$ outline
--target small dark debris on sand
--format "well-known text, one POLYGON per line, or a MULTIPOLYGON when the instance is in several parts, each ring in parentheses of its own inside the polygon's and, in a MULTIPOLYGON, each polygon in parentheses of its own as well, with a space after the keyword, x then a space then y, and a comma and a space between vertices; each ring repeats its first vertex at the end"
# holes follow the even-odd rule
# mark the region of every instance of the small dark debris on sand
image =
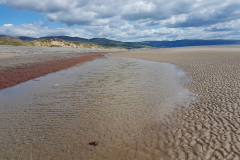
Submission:
POLYGON ((89 145, 98 146, 99 141, 96 142, 95 140, 94 142, 90 142, 89 145))

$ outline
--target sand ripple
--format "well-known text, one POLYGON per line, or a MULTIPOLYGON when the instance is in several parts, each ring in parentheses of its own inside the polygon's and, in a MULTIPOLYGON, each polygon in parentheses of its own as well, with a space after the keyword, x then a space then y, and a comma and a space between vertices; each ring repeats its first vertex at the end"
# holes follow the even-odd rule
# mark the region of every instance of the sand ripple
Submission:
POLYGON ((225 47, 209 48, 205 47, 199 48, 189 48, 166 49, 144 52, 120 54, 116 54, 115 56, 122 56, 170 63, 178 65, 182 67, 189 72, 193 80, 188 86, 191 90, 199 95, 196 103, 192 103, 188 109, 183 109, 180 111, 176 111, 169 120, 158 127, 154 127, 152 131, 156 130, 158 137, 158 143, 160 151, 166 155, 158 157, 161 159, 201 159, 208 160, 221 159, 238 160, 240 156, 240 131, 239 127, 240 123, 240 68, 240 49, 238 48, 225 47))

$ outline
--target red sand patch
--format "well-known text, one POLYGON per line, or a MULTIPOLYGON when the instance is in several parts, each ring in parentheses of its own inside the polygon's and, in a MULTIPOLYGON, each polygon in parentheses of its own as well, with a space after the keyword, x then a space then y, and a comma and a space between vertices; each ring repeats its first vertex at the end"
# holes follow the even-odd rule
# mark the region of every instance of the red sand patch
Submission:
POLYGON ((11 68, 7 68, 6 70, 2 71, 0 71, 0 90, 6 88, 14 86, 23 82, 25 82, 32 79, 43 76, 49 73, 51 73, 74 66, 74 65, 88 61, 90 61, 94 59, 102 57, 102 56, 107 53, 100 52, 102 53, 89 53, 86 55, 79 57, 60 59, 49 61, 44 63, 40 63, 30 64, 32 65, 26 64, 24 65, 11 68))

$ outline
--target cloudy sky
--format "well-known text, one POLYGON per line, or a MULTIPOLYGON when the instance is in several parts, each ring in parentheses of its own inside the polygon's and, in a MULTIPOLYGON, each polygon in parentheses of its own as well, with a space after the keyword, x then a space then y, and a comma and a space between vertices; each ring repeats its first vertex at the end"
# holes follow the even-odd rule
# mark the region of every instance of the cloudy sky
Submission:
POLYGON ((86 38, 106 38, 123 41, 169 40, 192 39, 240 39, 240 0, 123 0, 119 1, 113 0, 0 0, 0 34, 16 36, 22 36, 37 37, 61 35, 86 38))

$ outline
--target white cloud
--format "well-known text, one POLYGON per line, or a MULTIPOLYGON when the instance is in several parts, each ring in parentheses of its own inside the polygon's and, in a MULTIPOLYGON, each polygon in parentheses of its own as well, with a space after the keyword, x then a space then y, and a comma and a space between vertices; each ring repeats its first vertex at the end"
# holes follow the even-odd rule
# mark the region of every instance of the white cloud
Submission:
POLYGON ((122 30, 129 30, 134 29, 134 26, 129 24, 130 23, 127 23, 120 27, 122 30))
POLYGON ((107 19, 113 19, 119 16, 122 18, 120 23, 125 22, 142 20, 172 21, 172 25, 175 27, 192 27, 218 23, 240 18, 238 13, 240 12, 240 2, 236 0, 210 0, 206 1, 194 0, 150 0, 146 1, 132 0, 126 0, 118 1, 110 0, 106 1, 92 0, 84 1, 86 0, 43 0, 39 1, 35 0, 8 0, 6 1, 0 0, 0 2, 5 3, 16 9, 33 11, 46 14, 49 21, 58 21, 70 25, 94 25, 95 22, 107 19), (185 21, 183 23, 181 15, 185 15, 185 21), (194 20, 201 22, 202 23, 195 23, 194 20), (176 18, 174 22, 172 18, 176 18))
POLYGON ((84 37, 83 33, 83 30, 78 28, 77 29, 63 28, 51 28, 43 27, 42 28, 41 23, 37 23, 33 24, 22 24, 18 26, 12 25, 8 26, 4 25, 5 26, 0 27, 0 35, 4 35, 19 36, 24 36, 40 38, 39 37, 49 36, 53 35, 54 36, 61 35, 76 36, 80 37, 84 37))
POLYGON ((213 25, 210 26, 205 28, 205 31, 209 31, 213 32, 220 31, 239 31, 240 25, 240 20, 233 20, 231 21, 223 23, 220 23, 213 25))
POLYGON ((209 38, 226 37, 224 38, 234 37, 239 39, 238 32, 239 26, 240 0, 123 0, 119 1, 111 0, 43 0, 0 0, 0 3, 5 3, 15 9, 22 10, 27 10, 37 12, 45 15, 47 20, 51 22, 59 22, 68 26, 82 26, 82 29, 73 29, 68 27, 57 29, 52 29, 48 26, 44 26, 40 23, 34 24, 24 24, 17 26, 6 26, 9 24, 6 24, 0 28, 0 34, 6 34, 26 35, 28 36, 39 37, 49 35, 70 35, 90 38, 95 37, 103 37, 128 41, 131 40, 140 40, 144 39, 151 40, 162 39, 167 40, 195 38, 209 38), (153 29, 156 26, 161 26, 161 28, 157 27, 153 29))
POLYGON ((9 26, 13 26, 13 24, 5 24, 2 26, 8 27, 9 26))
MULTIPOLYGON (((192 39, 222 39, 220 38, 229 39, 240 39, 240 34, 238 30, 226 31, 221 30, 217 30, 211 31, 217 26, 213 26, 207 30, 203 28, 183 28, 185 29, 177 28, 170 28, 146 29, 144 30, 138 29, 132 24, 126 24, 120 27, 116 28, 110 28, 109 25, 103 26, 87 26, 80 28, 68 28, 70 27, 62 28, 50 28, 42 26, 40 22, 33 24, 23 24, 18 26, 14 25, 8 26, 0 26, 0 35, 24 36, 33 37, 56 36, 63 35, 75 37, 89 38, 93 38, 98 37, 107 38, 120 41, 139 41, 162 40, 169 40, 192 39)), ((236 23, 237 27, 240 27, 240 23, 238 20, 238 24, 236 23)), ((224 28, 224 26, 221 27, 224 28)))

